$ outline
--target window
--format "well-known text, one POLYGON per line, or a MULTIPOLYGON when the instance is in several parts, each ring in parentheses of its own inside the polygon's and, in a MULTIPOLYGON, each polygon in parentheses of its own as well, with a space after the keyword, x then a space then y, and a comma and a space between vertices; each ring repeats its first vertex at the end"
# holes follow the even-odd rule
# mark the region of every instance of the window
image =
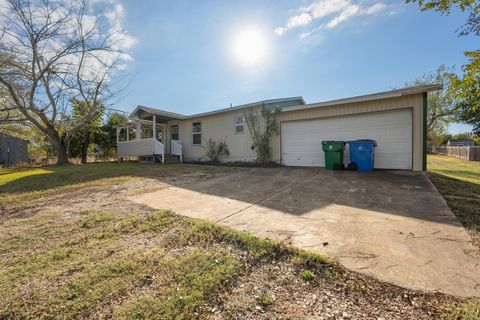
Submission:
POLYGON ((196 122, 192 123, 192 144, 195 145, 201 145, 201 122, 196 122))
POLYGON ((239 117, 235 117, 234 127, 234 131, 236 134, 240 134, 246 132, 244 131, 245 127, 245 117, 243 116, 237 116, 239 117))
POLYGON ((177 125, 172 125, 171 128, 171 140, 179 140, 179 126, 177 125))

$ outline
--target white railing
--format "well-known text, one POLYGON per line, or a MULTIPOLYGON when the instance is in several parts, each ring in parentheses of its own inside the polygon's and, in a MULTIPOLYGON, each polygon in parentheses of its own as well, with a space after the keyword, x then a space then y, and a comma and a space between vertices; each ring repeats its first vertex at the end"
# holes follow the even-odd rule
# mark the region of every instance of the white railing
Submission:
POLYGON ((154 153, 153 144, 153 138, 148 139, 134 140, 127 141, 123 141, 117 142, 117 157, 138 156, 150 156, 154 153))
POLYGON ((152 138, 147 138, 149 139, 144 139, 127 141, 123 141, 117 142, 117 157, 140 156, 153 156, 160 155, 163 163, 165 158, 165 148, 163 144, 157 140, 152 138))
POLYGON ((155 139, 154 138, 153 154, 156 155, 161 155, 162 161, 163 164, 165 160, 165 148, 164 144, 159 141, 155 139))
POLYGON ((182 141, 178 140, 171 140, 171 154, 180 156, 180 163, 184 162, 183 161, 183 148, 182 141))

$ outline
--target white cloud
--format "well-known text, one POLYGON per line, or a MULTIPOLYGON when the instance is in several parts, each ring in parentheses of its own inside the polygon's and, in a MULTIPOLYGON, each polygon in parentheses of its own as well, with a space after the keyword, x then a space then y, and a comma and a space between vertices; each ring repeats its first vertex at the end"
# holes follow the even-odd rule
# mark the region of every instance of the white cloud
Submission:
POLYGON ((304 27, 315 23, 317 24, 312 30, 305 32, 301 32, 300 38, 306 38, 321 29, 332 29, 336 27, 340 24, 348 21, 357 16, 364 16, 373 15, 384 10, 387 6, 381 2, 377 2, 370 6, 366 6, 361 0, 317 0, 307 6, 299 7, 296 14, 288 18, 287 23, 283 26, 278 27, 273 31, 279 36, 281 36, 291 29, 304 27))
POLYGON ((307 11, 305 12, 310 12, 315 19, 319 19, 331 14, 342 10, 350 4, 349 0, 317 0, 307 7, 300 8, 300 10, 307 11))
POLYGON ((328 22, 325 26, 326 28, 330 29, 335 27, 339 24, 343 22, 348 20, 353 17, 360 14, 362 10, 359 6, 355 5, 351 5, 351 6, 346 7, 346 9, 344 10, 337 16, 328 22))
MULTIPOLYGON (((119 49, 130 49, 138 43, 137 39, 130 35, 124 30, 123 26, 123 22, 126 16, 126 12, 123 6, 119 3, 117 3, 113 0, 109 0, 110 3, 113 3, 113 8, 105 13, 105 18, 109 21, 110 29, 109 31, 112 35, 112 41, 115 47, 119 49)), ((95 1, 101 1, 99 0, 92 0, 95 1)))
POLYGON ((313 18, 309 13, 305 12, 304 12, 292 17, 288 20, 287 24, 287 28, 291 28, 305 25, 310 23, 313 19, 313 18))
POLYGON ((374 14, 385 9, 386 7, 387 6, 383 3, 377 3, 368 8, 366 12, 368 15, 373 14, 374 14))
POLYGON ((284 34, 283 33, 288 29, 283 27, 282 27, 279 27, 275 28, 274 32, 278 35, 280 36, 284 34))

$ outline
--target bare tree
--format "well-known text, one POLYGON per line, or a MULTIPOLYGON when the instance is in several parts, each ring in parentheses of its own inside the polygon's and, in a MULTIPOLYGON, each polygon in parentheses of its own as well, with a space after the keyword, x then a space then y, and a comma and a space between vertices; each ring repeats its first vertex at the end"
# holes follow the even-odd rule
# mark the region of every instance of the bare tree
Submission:
POLYGON ((57 150, 57 164, 68 163, 68 149, 71 138, 84 126, 94 119, 101 111, 100 105, 106 106, 120 91, 114 89, 118 84, 117 76, 129 56, 122 52, 123 30, 116 30, 117 25, 112 25, 111 15, 88 6, 84 1, 76 0, 6 0, 6 7, 0 9, 0 25, 3 25, 0 36, 0 93, 1 91, 0 115, 9 116, 3 121, 10 121, 13 114, 15 121, 27 121, 48 137, 57 150), (82 117, 71 117, 71 102, 74 98, 85 102, 87 107, 82 117))

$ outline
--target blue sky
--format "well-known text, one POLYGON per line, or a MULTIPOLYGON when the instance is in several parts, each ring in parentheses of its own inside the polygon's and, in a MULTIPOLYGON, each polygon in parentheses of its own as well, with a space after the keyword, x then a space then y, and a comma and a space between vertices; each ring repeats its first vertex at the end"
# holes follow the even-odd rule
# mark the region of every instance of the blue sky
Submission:
MULTIPOLYGON (((461 66, 466 62, 462 52, 478 48, 478 39, 472 36, 459 38, 454 31, 463 23, 465 16, 456 12, 447 17, 434 12, 421 12, 416 5, 406 5, 402 1, 356 0, 290 1, 145 1, 124 0, 120 2, 126 13, 123 24, 128 33, 137 40, 130 53, 134 60, 130 62, 128 72, 132 80, 126 94, 116 107, 129 112, 139 104, 162 108, 179 113, 190 114, 266 99, 301 95, 309 103, 382 91, 401 86, 417 77, 434 70, 441 64, 461 66), (253 43, 264 55, 250 57, 255 61, 242 61, 244 55, 254 54, 249 43, 245 49, 241 37, 245 35, 257 34, 260 42, 253 43)), ((462 132, 469 129, 463 125, 451 125, 451 132, 462 132)))

